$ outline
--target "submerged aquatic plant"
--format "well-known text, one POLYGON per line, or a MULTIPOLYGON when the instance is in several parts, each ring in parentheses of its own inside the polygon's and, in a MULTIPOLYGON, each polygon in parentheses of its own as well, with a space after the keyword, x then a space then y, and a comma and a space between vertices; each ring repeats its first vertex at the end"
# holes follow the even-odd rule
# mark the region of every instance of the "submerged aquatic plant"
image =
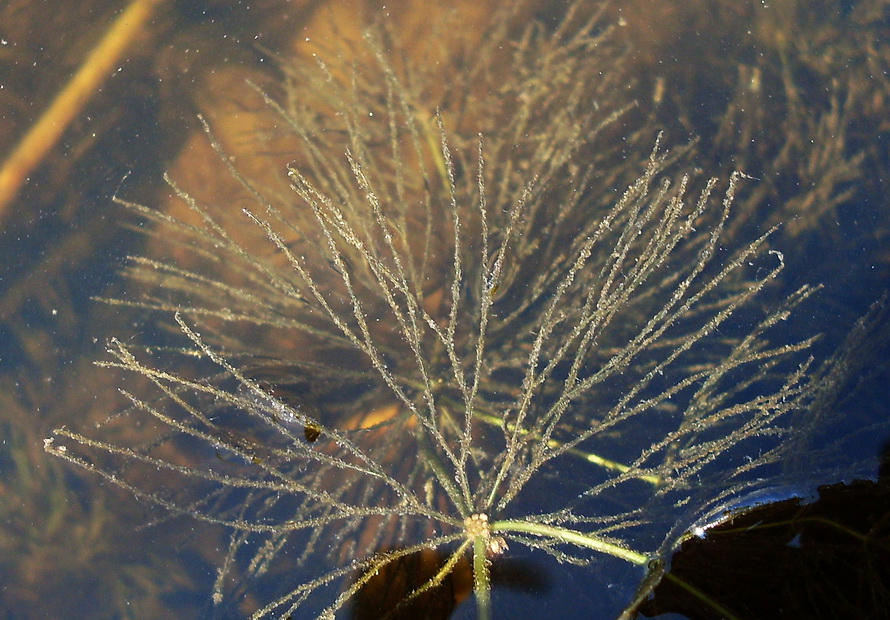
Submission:
POLYGON ((407 591, 398 611, 443 584, 458 564, 470 556, 478 617, 491 616, 491 562, 522 545, 578 565, 610 556, 653 569, 692 522, 760 484, 782 453, 787 414, 801 406, 807 392, 806 342, 784 342, 777 328, 812 290, 805 287, 766 312, 754 301, 782 271, 783 255, 769 247, 770 233, 740 245, 722 235, 743 174, 724 182, 678 171, 693 147, 665 151, 653 135, 649 157, 633 159, 599 144, 622 112, 600 112, 622 79, 621 58, 598 19, 580 20, 581 2, 554 31, 500 20, 452 90, 427 88, 436 77, 390 64, 378 31, 365 39, 372 60, 352 66, 288 65, 284 96, 257 90, 276 135, 290 142, 290 196, 251 180, 205 124, 221 166, 245 191, 229 204, 205 205, 169 181, 188 211, 188 221, 135 204, 125 205, 151 222, 167 256, 134 256, 130 276, 143 285, 144 297, 109 301, 171 316, 170 342, 140 346, 114 338, 102 366, 122 369, 153 386, 148 395, 126 392, 133 407, 110 420, 99 439, 63 427, 46 443, 49 450, 112 481, 168 513, 227 527, 231 534, 213 601, 244 600, 255 617, 295 614, 334 617, 382 570, 412 554, 436 549, 446 557, 429 579, 407 591))

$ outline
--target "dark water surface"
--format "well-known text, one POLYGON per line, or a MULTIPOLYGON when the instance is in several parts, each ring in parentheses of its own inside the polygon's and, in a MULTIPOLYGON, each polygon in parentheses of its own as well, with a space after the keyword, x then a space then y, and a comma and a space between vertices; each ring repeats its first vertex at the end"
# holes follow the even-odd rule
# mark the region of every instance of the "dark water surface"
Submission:
MULTIPOLYGON (((119 275, 129 257, 160 241, 138 232, 148 227, 111 201, 114 196, 156 207, 169 201, 163 172, 182 169, 194 141, 204 139, 197 115, 213 116, 222 104, 218 76, 227 72, 265 86, 282 78, 275 63, 306 37, 323 37, 314 19, 323 3, 256 2, 249 5, 208 1, 199 3, 158 2, 155 15, 120 62, 120 68, 91 99, 3 215, 0 268, 0 618, 193 618, 238 615, 257 605, 248 592, 237 606, 214 608, 211 597, 218 567, 224 560, 229 535, 187 516, 165 515, 103 479, 45 453, 44 442, 58 426, 88 431, 126 406, 116 371, 94 368, 110 337, 162 345, 172 336, 138 309, 102 304, 95 297, 127 299, 135 285, 119 275)), ((697 137, 694 166, 725 179, 736 169, 750 175, 735 205, 740 214, 756 205, 758 213, 728 225, 728 235, 745 241, 780 223, 771 246, 782 251, 787 268, 761 302, 768 307, 808 282, 825 287, 794 312, 782 332, 788 343, 820 332, 825 335, 811 347, 814 372, 841 347, 849 332, 890 284, 890 107, 890 5, 880 0, 797 2, 680 1, 624 2, 605 10, 629 48, 626 71, 636 79, 621 96, 637 104, 617 125, 629 133, 642 122, 652 144, 661 130, 669 147, 697 137)), ((818 485, 876 476, 879 454, 890 438, 886 431, 887 321, 879 312, 873 329, 853 345, 832 374, 823 370, 824 395, 818 424, 801 412, 800 433, 789 456, 768 471, 776 478, 768 500, 812 495, 818 485)), ((66 1, 53 4, 10 2, 0 9, 0 92, 0 143, 12 146, 35 121, 120 9, 115 3, 66 1)), ((608 557, 585 567, 563 566, 547 555, 516 545, 493 575, 495 617, 609 617, 621 612, 645 574, 642 569, 608 557)), ((677 508, 676 521, 690 526, 720 518, 721 510, 764 501, 761 495, 733 497, 702 515, 691 505, 677 508)), ((602 475, 579 464, 577 472, 552 472, 523 501, 574 490, 572 477, 602 475)), ((529 15, 550 26, 564 10, 563 2, 543 2, 529 15)), ((106 441, 129 446, 146 430, 116 425, 106 441)), ((459 606, 453 618, 475 618, 472 599, 459 606)), ((389 10, 367 1, 366 12, 386 21, 389 10)), ((156 486, 165 482, 149 468, 138 472, 156 486)), ((189 458, 225 459, 207 448, 189 458)), ((477 14, 484 20, 489 2, 476 2, 477 14)), ((398 9, 419 10, 406 0, 398 9)))

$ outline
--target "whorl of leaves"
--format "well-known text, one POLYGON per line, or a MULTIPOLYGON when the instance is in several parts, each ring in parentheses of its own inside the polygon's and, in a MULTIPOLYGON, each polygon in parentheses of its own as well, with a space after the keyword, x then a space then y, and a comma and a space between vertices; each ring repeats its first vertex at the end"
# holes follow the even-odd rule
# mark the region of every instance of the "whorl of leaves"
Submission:
POLYGON ((144 345, 113 339, 104 366, 124 369, 149 386, 128 395, 133 405, 92 435, 59 428, 47 449, 111 480, 171 516, 183 515, 229 528, 229 548, 217 579, 215 602, 259 596, 255 617, 294 613, 333 616, 347 605, 377 570, 414 552, 434 548, 449 557, 440 571, 408 600, 440 584, 463 556, 473 553, 479 615, 489 614, 487 556, 525 545, 576 564, 611 555, 640 565, 666 551, 690 523, 761 479, 783 451, 786 419, 806 395, 806 342, 783 342, 775 329, 812 290, 805 288, 763 312, 760 297, 783 268, 782 254, 770 248, 770 233, 741 243, 722 234, 744 174, 720 181, 681 171, 695 145, 668 151, 651 129, 628 136, 629 157, 614 145, 623 76, 621 53, 598 19, 582 20, 580 3, 555 31, 498 20, 481 48, 463 59, 461 74, 390 63, 388 32, 372 31, 365 40, 372 61, 349 66, 288 64, 285 97, 256 90, 277 130, 293 144, 289 195, 268 190, 243 174, 205 123, 208 138, 220 155, 219 173, 235 176, 251 203, 203 204, 169 180, 192 214, 191 224, 138 204, 124 205, 153 224, 154 245, 163 240, 177 257, 133 256, 129 273, 144 295, 111 302, 166 316, 174 344, 144 345))

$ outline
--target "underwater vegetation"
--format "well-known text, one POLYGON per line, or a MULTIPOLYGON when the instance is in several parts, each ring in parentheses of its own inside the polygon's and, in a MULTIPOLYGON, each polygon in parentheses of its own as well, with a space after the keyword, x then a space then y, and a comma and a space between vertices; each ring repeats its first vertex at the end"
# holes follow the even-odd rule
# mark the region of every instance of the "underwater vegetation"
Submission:
POLYGON ((450 582, 468 562, 478 618, 498 614, 491 571, 522 549, 580 567, 637 566, 645 587, 611 602, 603 582, 604 609, 617 614, 648 593, 682 534, 737 499, 773 483, 798 421, 813 401, 811 336, 792 339, 784 328, 814 287, 772 297, 786 261, 771 228, 741 240, 730 234, 736 197, 758 182, 739 172, 722 179, 707 177, 693 165, 696 143, 672 145, 649 126, 629 130, 625 58, 607 19, 579 1, 552 26, 521 19, 508 8, 496 15, 476 46, 442 50, 433 41, 430 55, 447 60, 433 70, 412 64, 385 23, 369 30, 345 61, 337 52, 281 62, 279 84, 250 85, 252 130, 237 137, 285 160, 280 169, 260 173, 219 136, 226 130, 203 118, 206 142, 218 157, 219 184, 232 190, 223 204, 201 201, 200 190, 168 180, 182 207, 178 215, 122 200, 121 204, 147 225, 148 251, 130 260, 131 291, 107 303, 137 308, 157 320, 152 340, 112 339, 102 366, 129 373, 133 382, 120 388, 131 404, 91 433, 59 427, 46 449, 128 490, 166 519, 190 518, 228 532, 211 600, 221 615, 333 617, 351 610, 375 575, 418 555, 436 552, 443 560, 387 612, 394 617, 450 582))

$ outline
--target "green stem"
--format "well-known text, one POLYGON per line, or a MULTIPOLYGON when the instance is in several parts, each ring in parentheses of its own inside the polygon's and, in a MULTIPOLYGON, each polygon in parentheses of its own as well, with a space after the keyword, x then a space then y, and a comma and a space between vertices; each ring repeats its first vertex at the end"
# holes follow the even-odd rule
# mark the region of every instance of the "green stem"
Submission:
MULTIPOLYGON (((571 448, 565 452, 593 464, 603 468, 622 473, 630 472, 631 468, 623 464, 592 453, 582 451, 576 448, 571 448)), ((493 415, 476 412, 475 417, 489 424, 496 426, 503 426, 503 421, 493 415)), ((662 480, 658 477, 653 475, 637 475, 636 478, 651 484, 656 487, 662 484, 662 480)), ((558 441, 550 438, 547 442, 548 447, 553 448, 559 448, 562 444, 558 441)), ((526 435, 531 432, 526 429, 520 429, 521 434, 526 435)), ((542 439, 539 433, 534 433, 533 438, 538 440, 542 439)), ((515 425, 507 423, 507 429, 512 431, 515 425)))
POLYGON ((487 547, 487 542, 485 537, 480 535, 473 538, 473 558, 474 590, 476 601, 478 620, 490 620, 491 616, 491 608, 490 587, 489 570, 486 557, 487 547))
POLYGON ((713 611, 717 612, 722 619, 729 620, 739 620, 739 617, 730 610, 720 604, 714 599, 698 588, 669 572, 664 575, 665 579, 673 582, 679 587, 685 590, 695 597, 711 607, 713 611))
POLYGON ((648 555, 635 551, 621 545, 604 540, 579 531, 534 522, 506 520, 492 523, 490 529, 492 533, 503 532, 521 532, 565 542, 592 549, 624 560, 637 565, 646 566, 652 558, 648 555))

